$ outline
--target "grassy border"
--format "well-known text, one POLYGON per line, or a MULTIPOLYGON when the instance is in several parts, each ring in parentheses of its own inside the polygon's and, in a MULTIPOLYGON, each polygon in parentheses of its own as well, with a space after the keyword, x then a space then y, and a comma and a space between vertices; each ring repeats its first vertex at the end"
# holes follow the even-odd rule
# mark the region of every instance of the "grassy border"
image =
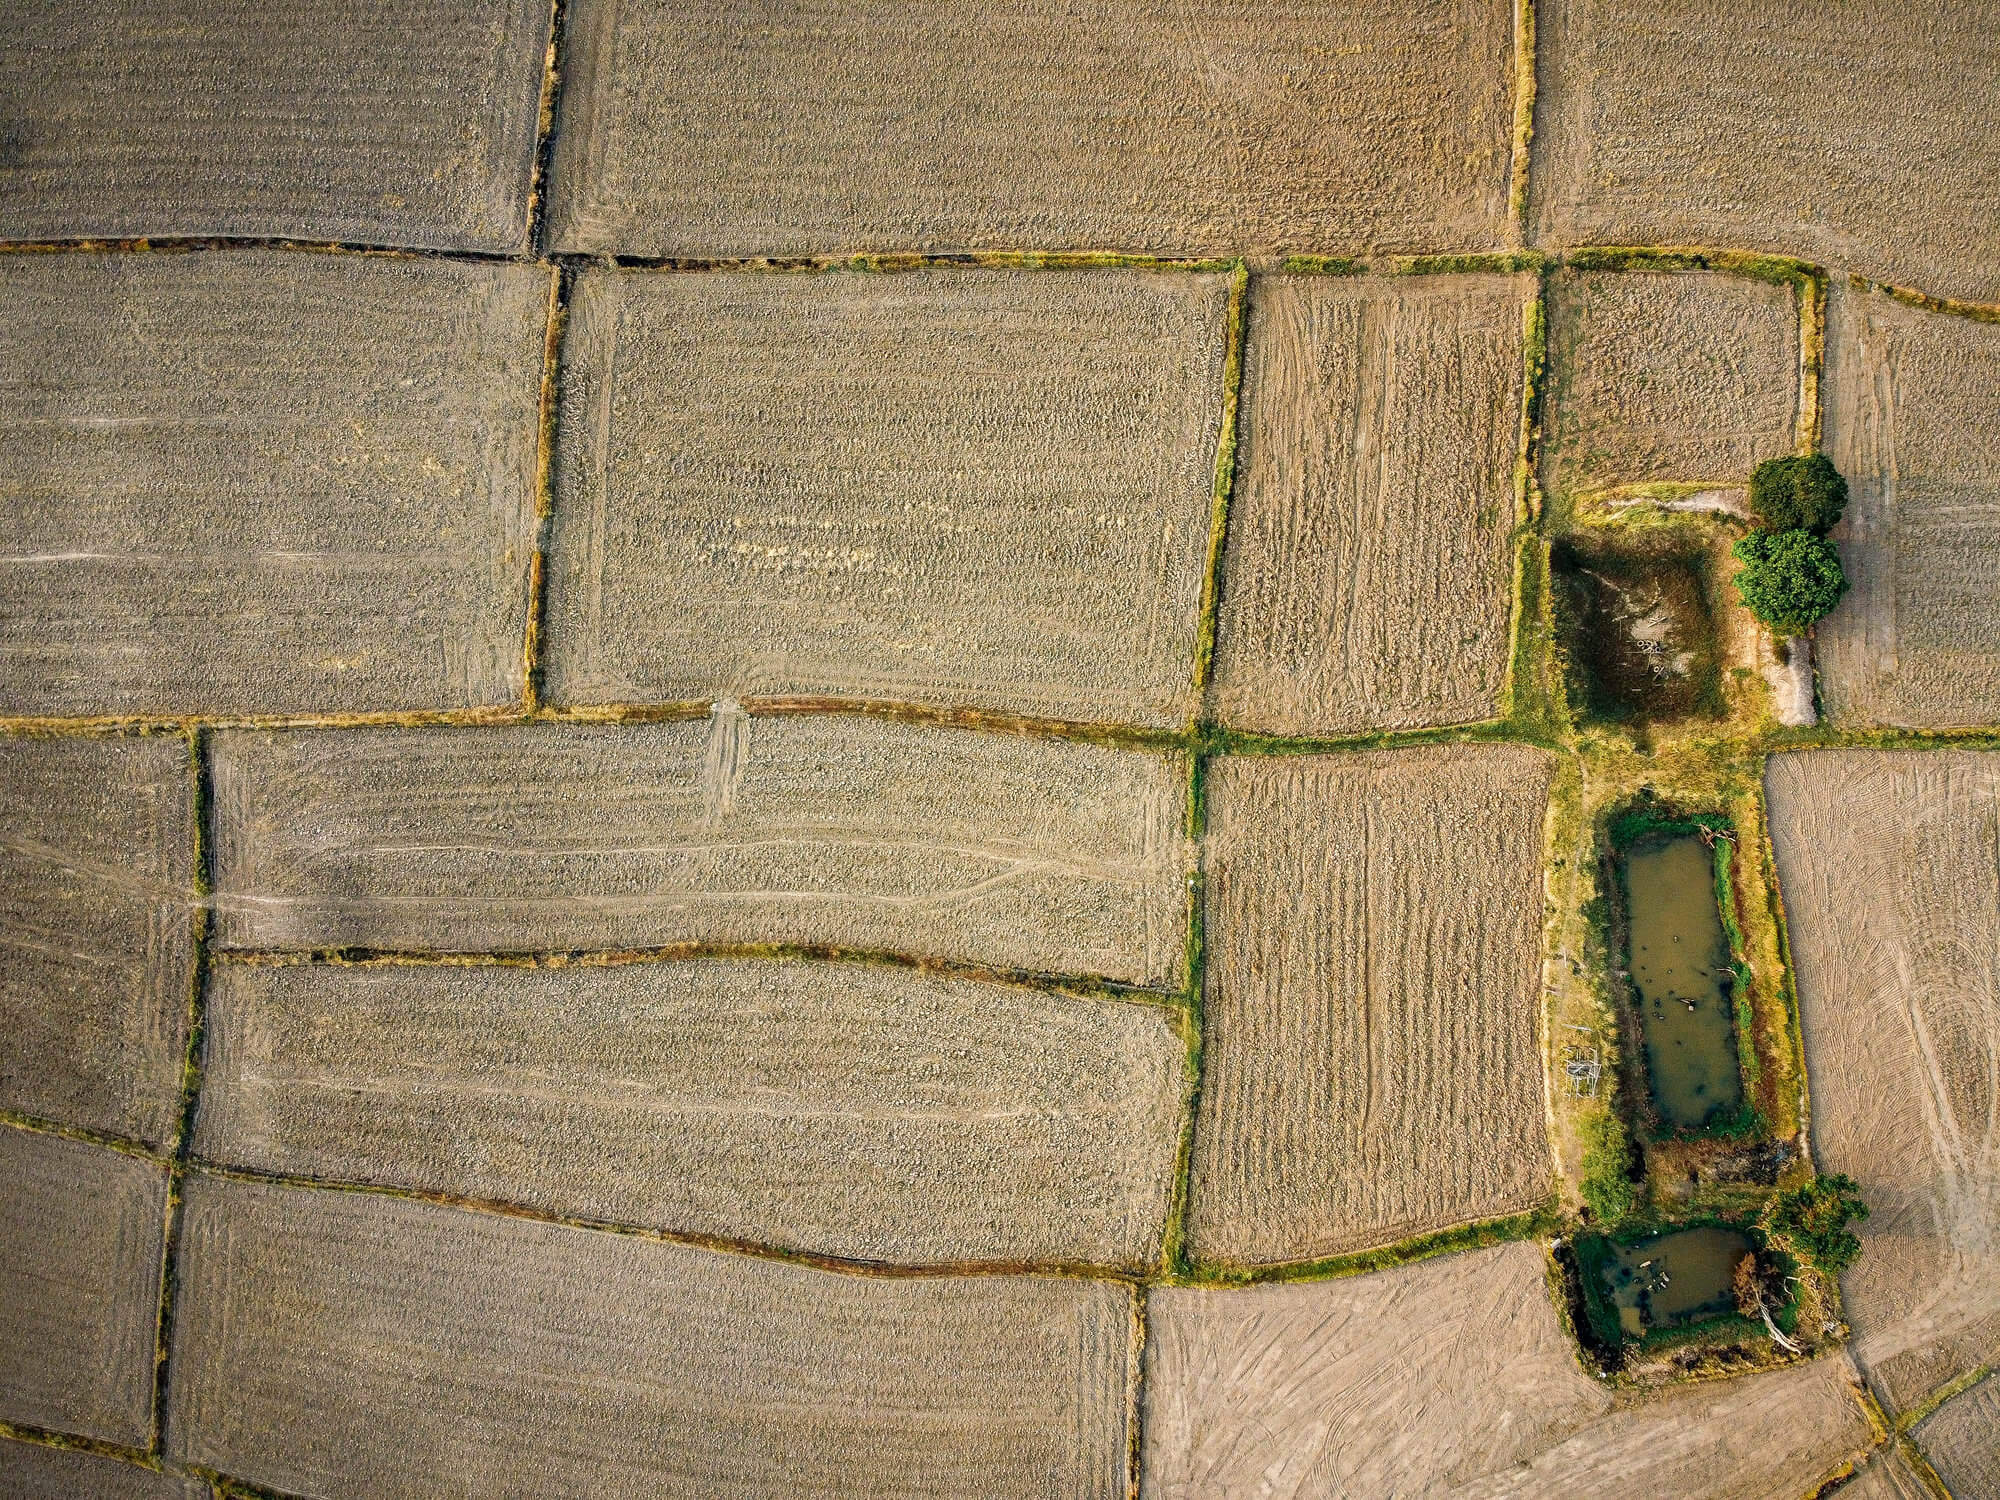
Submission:
POLYGON ((1528 1211, 1455 1225, 1368 1249, 1310 1260, 1244 1267, 1221 1262, 1202 1262, 1191 1265, 1186 1280, 1191 1284, 1221 1288, 1329 1280, 1382 1271, 1457 1252, 1528 1240, 1541 1240, 1560 1232, 1566 1221, 1558 1199, 1552 1197, 1528 1211))
POLYGON ((1245 262, 1234 263, 1227 303, 1221 416, 1213 470, 1208 539, 1196 632, 1192 679, 1197 724, 1212 674, 1217 638, 1228 518, 1235 487, 1239 441, 1240 398, 1246 336, 1249 272, 1245 262))
POLYGON ((1515 101, 1508 208, 1511 231, 1516 244, 1524 244, 1528 237, 1534 119, 1538 92, 1538 62, 1537 19, 1533 0, 1514 0, 1514 89, 1515 101))

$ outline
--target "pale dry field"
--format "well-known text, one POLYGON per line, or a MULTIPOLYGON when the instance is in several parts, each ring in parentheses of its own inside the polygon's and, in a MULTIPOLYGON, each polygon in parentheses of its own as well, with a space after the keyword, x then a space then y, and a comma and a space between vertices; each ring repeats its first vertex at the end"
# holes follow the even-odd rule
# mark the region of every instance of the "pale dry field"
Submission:
POLYGON ((193 911, 194 853, 193 782, 188 742, 178 737, 0 741, 0 1108, 164 1147, 179 1126, 186 1025, 194 973, 193 911))
POLYGON ((1894 1410, 1908 1409, 1937 1387, 1992 1358, 2000 1335, 2000 870, 2000 755, 1830 750, 1774 756, 1765 775, 1773 844, 1794 959, 1817 1164, 1858 1179, 1872 1216, 1859 1226, 1864 1253, 1841 1281, 1856 1357, 1894 1410))
POLYGON ((132 255, 0 255, 0 458, 8 503, 0 512, 0 715, 309 713, 499 705, 521 696, 528 567, 535 526, 536 423, 551 272, 533 267, 275 251, 132 255))
POLYGON ((67 1450, 35 1443, 12 1441, 0 1436, 0 1481, 9 1500, 212 1500, 213 1491, 202 1481, 150 1471, 119 1460, 79 1450, 67 1450))
POLYGON ((1989 1376, 1970 1389, 1947 1402, 1913 1429, 1912 1435, 1922 1452, 1945 1482, 1954 1500, 2000 1500, 2000 1376, 1989 1376))
POLYGON ((1875 1452, 1855 1477, 1835 1492, 1841 1500, 1937 1500, 1935 1494, 1904 1460, 1894 1447, 1886 1447, 1875 1452))
POLYGON ((1347 1, 1239 5, 1220 0, 1131 0, 1080 9, 1034 0, 965 6, 945 0, 837 0, 784 10, 736 0, 691 9, 661 0, 578 0, 573 4, 550 207, 557 249, 673 256, 732 256, 890 249, 1068 248, 1189 253, 1325 248, 1424 251, 1494 248, 1504 239, 1512 136, 1512 9, 1504 0, 1420 0, 1388 10, 1347 1))
POLYGON ((1543 483, 1553 493, 1569 495, 1649 482, 1701 483, 1743 489, 1758 462, 1794 453, 1800 376, 1799 313, 1793 287, 1709 272, 1562 271, 1551 279, 1549 305, 1549 396, 1544 404, 1543 483))
POLYGON ((578 278, 565 347, 557 505, 549 543, 547 696, 561 704, 829 693, 1176 727, 1193 717, 1192 671, 1221 414, 1227 284, 1222 276, 1112 271, 687 274, 590 270, 578 278))
POLYGON ((1202 1260, 1265 1264, 1327 1256, 1536 1206, 1553 1191, 1538 1042, 1543 821, 1553 759, 1523 746, 1481 746, 1272 758, 1225 758, 1209 765, 1206 1042, 1193 1163, 1188 1243, 1202 1260))
POLYGON ((898 1263, 1058 1261, 1145 1267, 1155 1264, 1174 1173, 1185 1049, 1165 1007, 942 978, 876 965, 700 960, 603 967, 217 966, 209 980, 207 1069, 195 1145, 202 1158, 266 1170, 519 1203, 565 1215, 898 1263))
POLYGON ((1989 300, 2000 298, 2000 156, 1992 150, 1992 81, 2000 69, 2000 35, 1989 6, 1944 0, 1855 0, 1831 7, 1806 0, 1691 0, 1667 7, 1638 0, 1543 0, 1536 6, 1538 91, 1533 157, 1531 231, 1540 245, 1712 245, 1780 252, 1944 295, 1989 300))
POLYGON ((1211 705, 1215 718, 1233 727, 1287 734, 1332 734, 1496 718, 1508 658, 1512 581, 1513 473, 1521 418, 1523 310, 1534 280, 1524 276, 1327 277, 1259 277, 1251 291, 1241 403, 1241 438, 1228 526, 1211 705))
POLYGON ((894 1278, 836 1275, 786 1263, 381 1197, 225 1181, 197 1173, 187 1183, 167 1436, 168 1455, 289 1492, 368 1497, 483 1497, 521 1490, 552 1497, 690 1496, 706 1500, 867 1495, 885 1500, 1110 1500, 1124 1495, 1132 1294, 1120 1284, 1049 1278, 894 1278))
POLYGON ((393 25, 367 0, 93 0, 84 6, 14 2, 0 8, 9 44, 0 51, 0 97, 9 101, 6 149, 0 156, 0 237, 27 240, 230 235, 504 251, 527 248, 528 202, 550 9, 545 0, 400 0, 393 25))
POLYGON ((2000 722, 2000 328, 1953 316, 1931 314, 1836 281, 1829 307, 1826 447, 1850 484, 1850 504, 1835 534, 1852 590, 1817 631, 1824 699, 1835 722, 1935 728, 2000 722))
POLYGON ((120 1152, 0 1124, 0 1320, 0 1420, 143 1449, 149 1440, 167 1189, 166 1169, 120 1152))
POLYGON ((752 716, 727 708, 686 723, 221 733, 211 743, 217 940, 226 947, 555 950, 652 946, 686 942, 823 944, 1180 987, 1193 849, 1186 833, 1187 756, 848 716, 752 716))

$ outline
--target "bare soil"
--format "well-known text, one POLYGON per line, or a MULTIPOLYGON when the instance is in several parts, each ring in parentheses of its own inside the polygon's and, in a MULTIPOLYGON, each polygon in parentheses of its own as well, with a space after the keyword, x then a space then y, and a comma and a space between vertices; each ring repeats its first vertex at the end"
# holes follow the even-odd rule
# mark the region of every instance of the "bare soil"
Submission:
POLYGON ((1520 418, 1523 309, 1534 283, 1526 276, 1262 276, 1253 284, 1247 334, 1236 486, 1229 516, 1212 699, 1214 716, 1233 727, 1287 734, 1331 734, 1496 718, 1509 652, 1515 464, 1520 418))
POLYGON ((1222 276, 1114 271, 686 274, 587 270, 578 280, 565 343, 558 494, 549 555, 547 694, 556 703, 654 702, 797 694, 854 696, 1166 726, 1193 718, 1192 661, 1204 579, 1222 398, 1227 282, 1222 276))
POLYGON ((1017 0, 968 7, 945 0, 850 0, 782 14, 748 0, 690 8, 660 0, 577 0, 571 7, 551 206, 558 249, 674 256, 734 256, 870 250, 1060 248, 1182 253, 1285 249, 1440 251, 1497 247, 1505 233, 1512 133, 1513 13, 1505 0, 1427 0, 1387 9, 1354 3, 1242 5, 1133 0, 1081 9, 1017 0))
POLYGON ((1105 1500, 1124 1496, 1132 1294, 1116 1283, 1054 1278, 900 1278, 836 1275, 785 1263, 382 1197, 224 1181, 197 1174, 187 1180, 168 1429, 169 1455, 289 1492, 394 1497, 483 1497, 532 1487, 546 1497, 690 1496, 706 1500, 867 1495, 902 1500, 986 1497, 1105 1500))
POLYGON ((1766 776, 1774 851, 1787 914, 1812 1105, 1812 1132, 1819 1168, 1857 1178, 1872 1214, 1859 1228, 1864 1253, 1841 1281, 1856 1356, 1893 1410, 1907 1409, 1956 1376, 1990 1359, 2000 1332, 2000 1126, 2000 896, 1994 882, 1996 826, 2000 826, 2000 757, 1974 753, 1829 751, 1774 756, 1766 776))
POLYGON ((1484 746, 1212 761, 1209 773, 1207 1040, 1194 1150, 1189 1245, 1208 1261, 1263 1264, 1327 1256, 1534 1206, 1553 1192, 1538 1041, 1543 822, 1553 760, 1524 746, 1484 746))
POLYGON ((1896 1447, 1890 1446, 1876 1450, 1855 1477, 1834 1491, 1839 1500, 1936 1500, 1935 1494, 1904 1460, 1896 1447))
POLYGON ((1989 1376, 1970 1389, 1947 1402, 1913 1429, 1912 1435, 1923 1454, 1944 1481, 1954 1500, 2000 1500, 2000 1376, 1989 1376))
POLYGON ((1914 308, 1837 282, 1829 308, 1826 446, 1851 486, 1848 509, 1835 534, 1852 589, 1818 628, 1823 689, 1830 719, 1840 723, 1942 727, 2000 723, 2000 327, 1914 308))
POLYGON ((729 707, 685 723, 222 733, 211 740, 218 940, 228 947, 359 947, 452 951, 642 947, 684 942, 824 944, 1180 987, 1187 914, 1186 756, 830 714, 751 717, 729 707))
POLYGON ((212 1500, 213 1491, 204 1482, 150 1470, 91 1452, 0 1438, 0 1473, 9 1500, 212 1500))

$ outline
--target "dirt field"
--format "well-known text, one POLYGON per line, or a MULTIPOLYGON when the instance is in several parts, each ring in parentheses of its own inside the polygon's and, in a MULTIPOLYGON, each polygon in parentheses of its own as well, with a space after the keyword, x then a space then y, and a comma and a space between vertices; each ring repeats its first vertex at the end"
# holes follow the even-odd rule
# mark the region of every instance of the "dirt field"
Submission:
POLYGON ((1211 762, 1209 777, 1207 1040, 1195 1146, 1188 1243, 1205 1260, 1255 1264, 1317 1258, 1536 1205, 1553 1190, 1537 1039, 1544 809, 1552 760, 1526 747, 1482 746, 1211 762))
POLYGON ((1986 8, 1943 0, 1868 0, 1834 7, 1793 0, 1753 6, 1707 0, 1662 7, 1608 0, 1544 0, 1536 6, 1538 84, 1530 227, 1545 245, 1716 245, 1787 253, 1945 295, 2000 299, 2000 159, 1991 149, 1991 81, 2000 66, 2000 34, 1986 8))
POLYGON ((0 1479, 4 1479, 8 1500, 211 1500, 213 1492, 202 1482, 158 1473, 84 1451, 62 1449, 0 1438, 0 1479))
POLYGON ((26 240, 160 236, 238 235, 512 251, 526 248, 529 188, 549 17, 546 0, 411 0, 386 27, 373 6, 356 0, 306 0, 274 9, 251 0, 94 0, 88 7, 17 5, 8 10, 9 45, 0 56, 0 96, 10 100, 6 151, 0 163, 0 237, 26 240))
POLYGON ((221 734, 212 743, 218 936, 226 946, 479 950, 651 946, 684 941, 820 943, 1055 972, 1091 973, 1173 989, 1182 984, 1189 866, 1185 756, 844 716, 750 717, 725 709, 704 720, 673 724, 221 734))
POLYGON ((497 704, 520 696, 539 393, 550 272, 536 268, 373 257, 236 251, 148 255, 36 254, 0 256, 0 367, 34 374, 0 387, 0 468, 13 476, 0 541, 9 588, 0 598, 0 714, 316 713, 497 704))
POLYGON ((1971 1389, 1949 1401, 1913 1429, 1913 1438, 1946 1484, 1955 1500, 2000 1500, 2000 1376, 1989 1376, 1971 1389))
POLYGON ((193 783, 185 738, 0 740, 0 1108, 164 1146, 179 1125, 186 1025, 193 971, 193 783))
POLYGON ((2000 328, 1919 310, 1836 282, 1829 309, 1826 444, 1850 484, 1850 504, 1836 536, 1852 588, 1818 630, 1823 693, 1834 721, 1939 727, 2000 722, 2000 328))
POLYGON ((1523 307, 1533 288, 1532 277, 1452 276, 1366 278, 1290 276, 1257 279, 1250 302, 1236 487, 1230 510, 1212 699, 1214 716, 1233 727, 1294 734, 1326 734, 1496 718, 1507 664, 1512 581, 1513 475, 1520 419, 1523 307))
POLYGON ((1156 1261, 1179 1133, 1184 1048, 1164 1006, 1083 1000, 868 965, 742 960, 653 963, 609 968, 218 966, 210 977, 208 1071, 195 1148, 204 1158, 281 1172, 517 1202, 570 1215, 899 1263, 1066 1261, 1143 1267, 1156 1261))
POLYGON ((1859 1228, 1865 1252, 1841 1282, 1856 1355, 1893 1410, 1907 1409, 1950 1379, 1992 1358, 2000 1330, 2000 919, 1994 840, 2000 821, 2000 755, 1821 750, 1774 757, 1766 774, 1772 836, 1794 957, 1818 1166, 1857 1178, 1873 1213, 1859 1228))
POLYGON ((1795 450, 1799 376, 1799 315, 1794 290, 1789 286, 1706 272, 1562 272, 1551 278, 1549 398, 1544 405, 1543 484, 1553 494, 1575 494, 1646 482, 1703 483, 1742 489, 1757 463, 1795 450))
POLYGON ((692 276, 590 271, 578 280, 566 343, 558 502, 550 543, 547 695, 555 702, 710 700, 727 695, 831 693, 1169 726, 1193 717, 1192 658, 1203 583, 1222 395, 1227 283, 1220 276, 1104 271, 692 276))
POLYGON ((168 1436, 169 1454, 291 1492, 396 1497, 486 1496, 517 1489, 530 1474, 538 1496, 835 1497, 1123 1497, 1131 1295, 1117 1284, 1046 1278, 891 1278, 835 1275, 777 1262, 358 1194, 222 1182, 196 1175, 187 1186, 168 1436))
POLYGON ((1913 1471, 1894 1448, 1882 1448, 1875 1453, 1855 1477, 1835 1492, 1841 1500, 1936 1500, 1935 1495, 1913 1471))
POLYGON ((0 1299, 0 1420, 77 1434, 131 1447, 145 1447, 149 1436, 166 1201, 166 1172, 145 1161, 96 1146, 0 1124, 0 1285, 8 1293, 0 1299))
POLYGON ((1458 250, 1495 247, 1504 235, 1512 133, 1512 14, 1503 0, 1425 0, 1387 12, 1346 1, 1261 6, 1133 0, 1083 10, 1024 0, 978 6, 850 0, 780 14, 746 0, 690 10, 658 0, 581 0, 573 6, 551 210, 559 249, 689 256, 785 254, 873 249, 1067 248, 1178 252, 1290 249, 1458 250))

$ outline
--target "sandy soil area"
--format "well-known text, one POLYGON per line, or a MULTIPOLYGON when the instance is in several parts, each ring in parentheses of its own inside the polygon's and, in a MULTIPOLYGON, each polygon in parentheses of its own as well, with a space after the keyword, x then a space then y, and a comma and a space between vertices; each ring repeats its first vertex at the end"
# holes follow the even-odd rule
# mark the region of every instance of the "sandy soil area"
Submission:
POLYGON ((381 1497, 484 1497, 531 1487, 545 1497, 882 1497, 887 1500, 1005 1497, 1105 1500, 1124 1496, 1131 1294, 1117 1283, 1037 1278, 891 1278, 829 1274, 778 1262, 360 1194, 226 1182, 196 1174, 187 1184, 168 1432, 168 1454, 290 1492, 381 1497))
POLYGON ((164 1146, 179 1126, 186 1025, 193 971, 193 782, 184 738, 0 740, 0 1108, 164 1146))
POLYGON ((1752 5, 1706 0, 1663 6, 1620 0, 1543 0, 1536 6, 1539 89, 1534 143, 1532 231, 1543 244, 1714 245, 1782 252, 1947 296, 2000 299, 2000 156, 1991 150, 1992 80, 2000 69, 2000 33, 1986 7, 1945 0, 1860 0, 1836 6, 1789 0, 1752 5))
POLYGON ((746 0, 690 8, 658 0, 574 0, 551 202, 557 248, 689 257, 886 249, 1066 248, 1177 252, 1328 249, 1438 251, 1497 247, 1505 231, 1512 133, 1512 12, 1505 0, 1423 0, 1387 9, 1354 3, 1129 0, 1084 8, 1021 0, 966 6, 946 0, 834 0, 780 11, 746 0))
POLYGON ((526 249, 529 192, 550 13, 546 0, 403 0, 389 26, 368 0, 219 0, 94 0, 87 6, 16 5, 8 9, 8 46, 0 56, 0 97, 10 101, 5 153, 0 158, 0 238, 47 239, 236 235, 502 251, 526 249))
POLYGON ((870 965, 698 960, 601 968, 218 966, 210 976, 208 1063, 195 1147, 204 1158, 291 1174, 384 1184, 527 1205, 572 1216, 898 1263, 1062 1261, 1142 1267, 1156 1262, 1178 1144, 1184 1048, 1165 1006, 1085 1000, 870 965))
POLYGON ((725 707, 704 720, 665 724, 218 734, 212 742, 218 939, 227 946, 262 948, 357 946, 421 950, 563 950, 705 941, 827 944, 1178 987, 1183 979, 1189 865, 1185 756, 846 716, 749 716, 725 707))
POLYGON ((2000 327, 1913 308, 1836 282, 1829 308, 1826 447, 1850 483, 1850 505, 1836 533, 1851 592, 1817 629, 1825 697, 1832 720, 1932 728, 2000 722, 2000 327))
POLYGON ((1537 1044, 1543 823, 1552 759, 1522 746, 1481 746, 1211 762, 1209 778, 1207 1045, 1195 1145, 1188 1243, 1200 1258, 1237 1264, 1303 1260, 1381 1244, 1457 1223, 1523 1210, 1547 1198, 1553 1187, 1537 1044))
POLYGON ((547 693, 553 702, 713 700, 726 695, 833 694, 971 706, 1056 717, 1176 725, 1193 717, 1192 661, 1205 569, 1222 393, 1227 285, 1222 276, 1112 271, 678 274, 587 271, 578 281, 565 343, 557 507, 550 538, 547 693))
POLYGON ((1994 840, 2000 821, 2000 756, 1937 752, 1816 751, 1773 757, 1766 776, 1772 838, 1794 958, 1818 1165, 1857 1178, 1873 1213, 1859 1228, 1865 1253, 1841 1281, 1856 1356, 1893 1409, 1906 1409, 1952 1378, 1992 1358, 2000 1333, 2000 913, 1994 840))
POLYGON ((158 1473, 92 1453, 0 1438, 0 1476, 4 1476, 9 1500, 212 1500, 213 1491, 201 1481, 158 1473))
POLYGON ((1478 720, 1497 717, 1507 661, 1512 579, 1513 478, 1522 394, 1522 316, 1533 278, 1453 275, 1417 277, 1264 276, 1253 283, 1247 336, 1236 485, 1229 516, 1212 699, 1214 716, 1233 727, 1294 734, 1329 734, 1478 720))
POLYGON ((35 373, 0 389, 0 468, 12 476, 0 543, 10 587, 0 598, 0 714, 303 713, 471 707, 520 697, 536 465, 536 424, 551 273, 534 267, 275 251, 137 255, 51 254, 0 256, 0 367, 35 373))
POLYGON ((166 1170, 121 1152, 0 1124, 0 1289, 0 1420, 142 1448, 149 1442, 167 1188, 166 1170))
POLYGON ((1953 1398, 1913 1429, 1912 1437, 1949 1488, 1953 1500, 2000 1500, 2000 1376, 1989 1376, 1969 1390, 1953 1398))

